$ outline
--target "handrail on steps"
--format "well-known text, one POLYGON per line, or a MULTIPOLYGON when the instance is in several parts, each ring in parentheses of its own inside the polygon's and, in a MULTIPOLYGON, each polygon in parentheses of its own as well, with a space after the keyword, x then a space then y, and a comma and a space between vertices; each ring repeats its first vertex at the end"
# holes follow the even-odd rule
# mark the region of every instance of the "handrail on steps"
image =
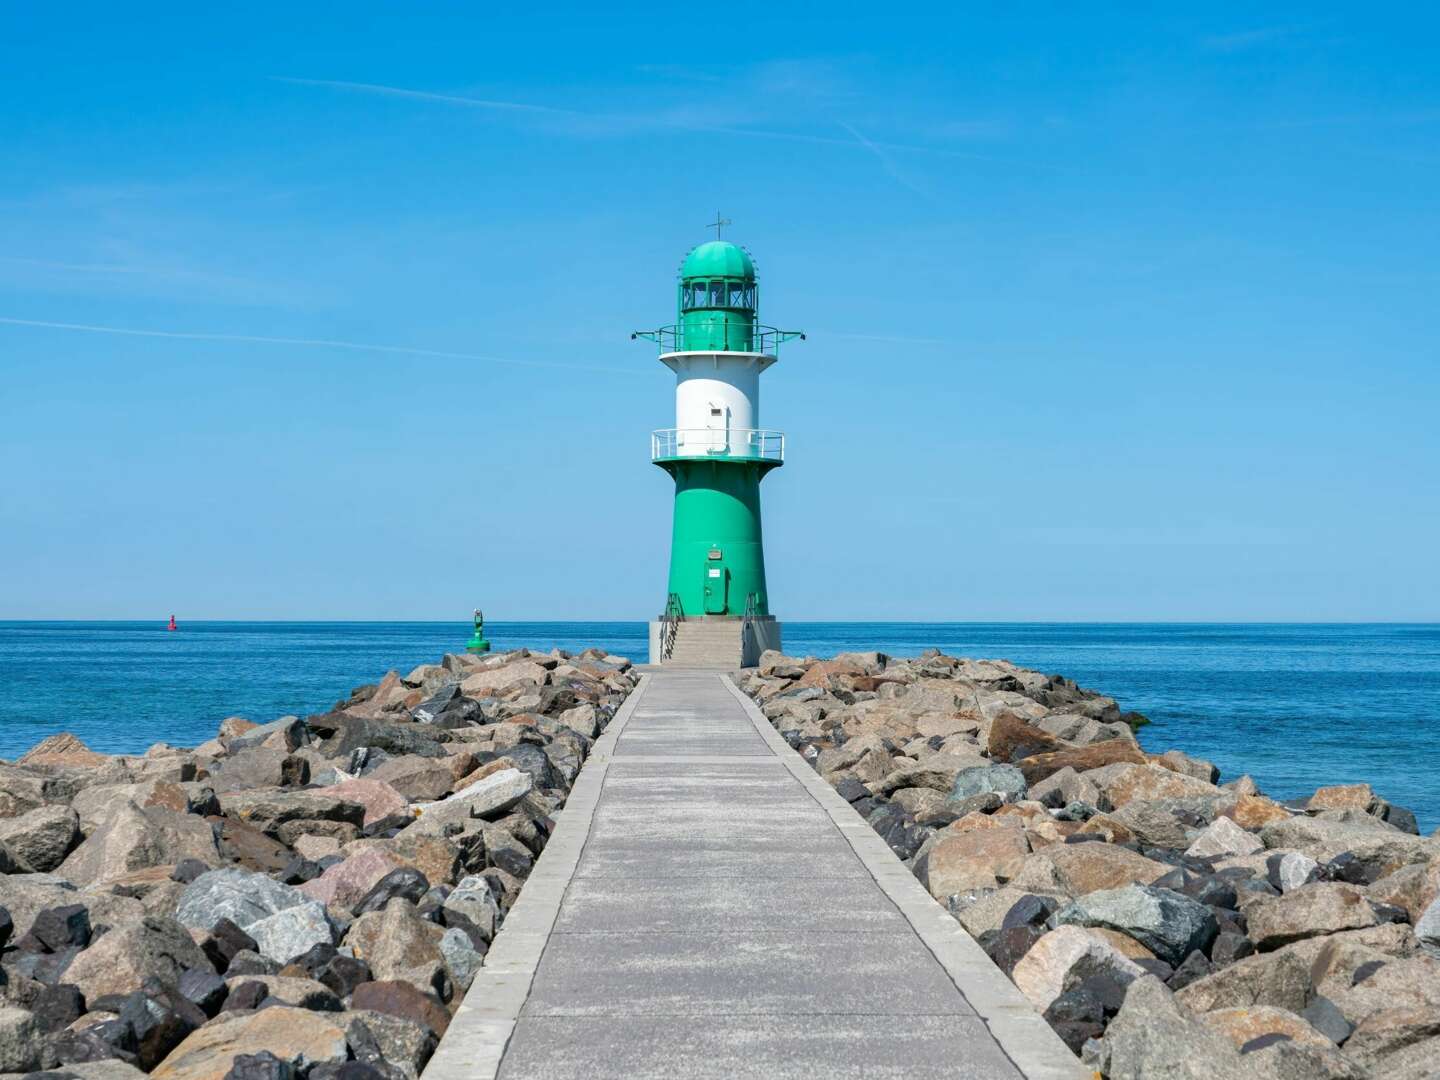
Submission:
POLYGON ((685 619, 682 602, 678 594, 673 592, 668 594, 660 632, 660 659, 662 663, 671 658, 678 633, 678 625, 685 619))
POLYGON ((746 658, 753 654, 753 637, 755 630, 754 624, 758 614, 758 593, 750 592, 747 596, 741 631, 741 664, 745 664, 746 658))

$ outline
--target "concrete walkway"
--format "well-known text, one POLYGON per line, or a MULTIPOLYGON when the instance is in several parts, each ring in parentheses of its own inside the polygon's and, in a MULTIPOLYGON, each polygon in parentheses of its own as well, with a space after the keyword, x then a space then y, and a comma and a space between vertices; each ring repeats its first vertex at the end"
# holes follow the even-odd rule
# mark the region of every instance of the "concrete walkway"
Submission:
POLYGON ((595 748, 548 845, 426 1074, 426 1080, 563 1078, 816 1077, 1078 1078, 1089 1075, 966 933, 931 899, 867 824, 781 740, 748 699, 721 674, 666 671, 647 674, 595 748))

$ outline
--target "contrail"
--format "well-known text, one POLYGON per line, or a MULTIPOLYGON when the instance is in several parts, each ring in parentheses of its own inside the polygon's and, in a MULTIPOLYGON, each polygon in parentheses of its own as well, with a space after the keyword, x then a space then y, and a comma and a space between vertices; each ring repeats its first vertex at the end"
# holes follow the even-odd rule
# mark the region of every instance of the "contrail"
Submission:
MULTIPOLYGON (((788 141, 842 147, 855 148, 857 143, 849 139, 816 134, 697 123, 672 119, 659 115, 590 112, 504 100, 475 98, 355 81, 316 79, 274 75, 268 77, 274 81, 298 85, 330 88, 475 108, 585 121, 595 124, 630 126, 640 123, 650 127, 680 131, 788 141)), ((864 138, 851 128, 861 147, 882 156, 885 150, 928 154, 976 160, 991 160, 978 155, 941 148, 879 142, 864 138)), ((897 176, 899 182, 911 187, 909 181, 897 176)), ((887 168, 893 172, 893 166, 887 162, 887 168)))
POLYGON ((311 339, 178 331, 150 330, 14 318, 0 316, 0 324, 114 335, 227 343, 240 343, 336 349, 419 356, 438 359, 458 360, 582 372, 640 375, 645 373, 639 369, 589 365, 577 365, 401 346, 364 343, 326 339, 311 339))
POLYGON ((894 162, 881 146, 868 138, 847 121, 841 120, 840 125, 848 131, 862 147, 875 156, 887 174, 899 184, 926 199, 933 198, 930 194, 919 187, 901 172, 894 162))

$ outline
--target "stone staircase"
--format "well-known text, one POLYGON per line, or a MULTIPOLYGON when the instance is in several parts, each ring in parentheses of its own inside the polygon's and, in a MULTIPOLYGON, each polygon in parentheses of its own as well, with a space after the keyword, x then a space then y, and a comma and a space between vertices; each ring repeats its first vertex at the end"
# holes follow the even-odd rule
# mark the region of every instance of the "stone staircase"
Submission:
POLYGON ((734 670, 742 666, 742 639, 743 619, 731 617, 684 618, 678 625, 672 655, 662 663, 667 667, 734 670))

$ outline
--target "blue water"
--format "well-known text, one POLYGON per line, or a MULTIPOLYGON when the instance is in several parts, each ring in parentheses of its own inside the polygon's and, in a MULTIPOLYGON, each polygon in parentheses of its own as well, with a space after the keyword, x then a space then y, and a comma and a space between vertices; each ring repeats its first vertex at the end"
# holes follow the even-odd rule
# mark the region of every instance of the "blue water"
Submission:
MULTIPOLYGON (((1284 798, 1306 794, 1319 784, 1368 781, 1387 799, 1414 809, 1427 833, 1440 822, 1440 625, 1038 624, 794 623, 785 624, 785 648, 792 654, 830 655, 838 651, 875 648, 902 657, 932 646, 957 655, 1000 658, 1072 678, 1153 719, 1140 738, 1148 750, 1179 749, 1214 761, 1228 778, 1248 771, 1269 794, 1284 798)), ((463 648, 471 627, 461 623, 189 623, 173 634, 156 623, 0 623, 0 757, 12 759, 48 733, 72 731, 97 750, 138 752, 156 740, 191 746, 212 736, 220 718, 237 714, 260 720, 324 710, 356 685, 463 648)), ((487 623, 487 634, 497 649, 600 646, 643 662, 647 633, 642 623, 487 623)))

